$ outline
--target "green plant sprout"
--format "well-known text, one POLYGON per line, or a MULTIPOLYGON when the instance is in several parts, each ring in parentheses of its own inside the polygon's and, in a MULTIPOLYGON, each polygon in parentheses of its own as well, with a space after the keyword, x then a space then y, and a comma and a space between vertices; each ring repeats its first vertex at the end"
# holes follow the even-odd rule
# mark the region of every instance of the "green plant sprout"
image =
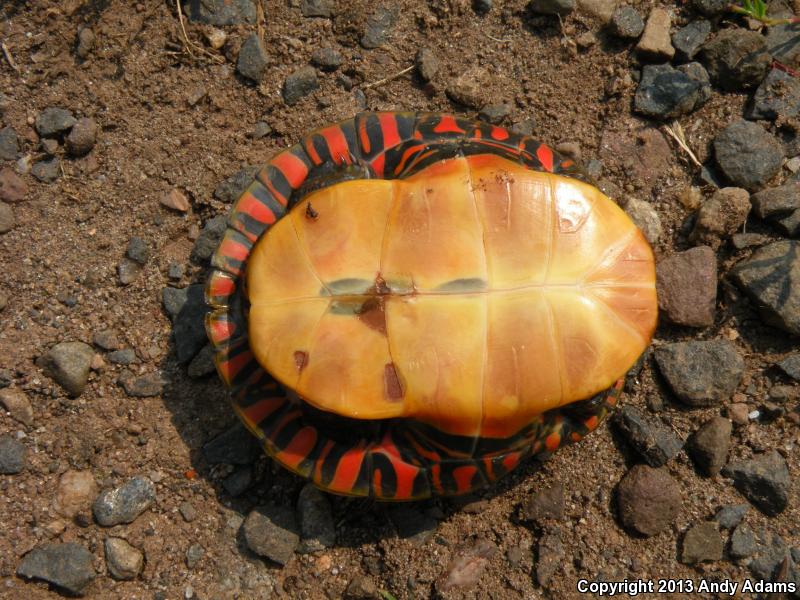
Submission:
POLYGON ((738 14, 744 15, 760 22, 767 26, 771 26, 783 24, 791 24, 800 23, 800 17, 792 16, 794 17, 775 19, 767 16, 767 3, 763 0, 743 0, 743 5, 733 4, 729 5, 729 10, 738 14))

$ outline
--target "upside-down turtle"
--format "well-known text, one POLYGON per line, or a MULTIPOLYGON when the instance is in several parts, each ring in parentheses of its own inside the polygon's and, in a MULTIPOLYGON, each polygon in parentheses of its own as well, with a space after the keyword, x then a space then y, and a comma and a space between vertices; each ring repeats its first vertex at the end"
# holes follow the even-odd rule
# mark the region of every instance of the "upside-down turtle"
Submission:
POLYGON ((206 301, 212 308, 206 323, 221 377, 230 387, 235 411, 277 462, 330 492, 392 501, 465 493, 500 478, 530 455, 550 452, 591 432, 616 403, 624 375, 650 343, 657 319, 653 254, 643 235, 616 204, 581 178, 574 163, 534 140, 496 126, 443 114, 368 112, 317 131, 270 160, 236 202, 206 285, 206 301))

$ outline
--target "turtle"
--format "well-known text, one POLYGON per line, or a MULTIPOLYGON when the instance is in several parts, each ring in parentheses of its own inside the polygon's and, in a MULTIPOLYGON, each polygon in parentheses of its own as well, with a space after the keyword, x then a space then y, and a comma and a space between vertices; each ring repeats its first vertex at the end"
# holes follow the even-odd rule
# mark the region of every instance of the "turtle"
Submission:
POLYGON ((545 455, 592 432, 616 405, 625 375, 650 344, 657 320, 654 257, 648 242, 622 209, 590 183, 575 162, 537 141, 495 125, 447 114, 406 112, 363 112, 348 120, 315 131, 268 161, 234 204, 206 282, 206 327, 219 375, 229 388, 234 410, 273 460, 328 492, 383 501, 403 501, 469 493, 494 482, 531 456, 545 455))

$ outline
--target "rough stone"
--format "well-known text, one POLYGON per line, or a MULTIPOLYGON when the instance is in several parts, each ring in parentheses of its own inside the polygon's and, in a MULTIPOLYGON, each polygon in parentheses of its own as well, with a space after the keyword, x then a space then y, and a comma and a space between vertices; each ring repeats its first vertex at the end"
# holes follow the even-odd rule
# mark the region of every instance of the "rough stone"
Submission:
POLYGON ((22 390, 15 388, 0 389, 0 403, 10 414, 12 418, 21 423, 28 426, 33 425, 34 419, 33 410, 30 402, 27 396, 22 390))
POLYGON ((508 104, 492 104, 485 106, 480 110, 479 115, 480 119, 493 124, 499 124, 511 114, 513 108, 508 104))
POLYGON ((766 323, 783 329, 795 335, 800 335, 800 241, 778 241, 763 247, 755 251, 751 258, 738 263, 730 272, 731 277, 747 294, 754 301, 766 323))
POLYGON ((534 13, 548 15, 553 15, 566 16, 575 10, 576 4, 576 0, 532 0, 529 5, 530 10, 534 13))
POLYGON ((703 562, 722 560, 723 550, 723 540, 715 522, 701 522, 691 527, 685 534, 682 545, 681 562, 688 564, 697 564, 703 562))
POLYGON ((68 153, 74 156, 82 156, 91 151, 95 144, 97 135, 97 125, 93 119, 87 118, 81 118, 75 124, 65 139, 65 145, 68 153))
POLYGON ((174 320, 173 326, 176 354, 179 361, 184 364, 188 362, 197 355, 207 342, 204 323, 206 314, 209 309, 205 303, 203 286, 199 284, 194 284, 186 288, 186 298, 174 320))
MULTIPOLYGON (((795 23, 793 24, 777 24, 768 28, 766 39, 766 43, 767 49, 773 58, 783 64, 796 69, 800 60, 800 24, 795 23)), ((795 16, 790 13, 782 16, 795 16)))
POLYGON ((184 213, 190 211, 190 203, 186 195, 177 188, 173 188, 167 193, 160 197, 160 204, 166 207, 184 213))
POLYGON ((126 251, 126 256, 130 259, 141 265, 145 264, 149 258, 150 254, 150 250, 146 242, 141 238, 137 236, 133 236, 129 241, 126 251))
POLYGON ((732 425, 730 420, 717 415, 705 423, 690 437, 687 446, 687 450, 697 466, 704 475, 711 476, 718 474, 726 462, 731 439, 732 425))
POLYGON ((127 348, 113 351, 108 354, 108 359, 112 364, 129 365, 137 361, 137 358, 134 349, 127 348))
POLYGON ((256 440, 243 425, 237 423, 205 444, 202 450, 203 456, 210 465, 220 464, 248 465, 252 463, 260 454, 260 448, 256 440))
POLYGON ((301 14, 305 17, 309 18, 313 17, 328 18, 332 17, 332 9, 328 0, 301 0, 300 5, 301 14))
POLYGON ((93 31, 90 27, 84 26, 78 31, 76 53, 79 58, 86 59, 94 48, 96 40, 96 37, 93 31))
POLYGON ((60 176, 60 159, 57 157, 52 157, 47 159, 36 162, 31 168, 31 175, 43 183, 52 183, 60 176))
POLYGON ((725 177, 736 186, 752 191, 762 186, 780 171, 784 154, 781 143, 756 123, 743 120, 738 120, 728 126, 716 136, 713 143, 715 152, 716 161, 725 177))
POLYGON ((625 39, 636 39, 641 35, 644 29, 644 21, 638 11, 629 6, 623 6, 616 9, 612 15, 610 24, 611 30, 616 36, 625 39))
POLYGON ((405 539, 417 546, 421 546, 432 537, 437 527, 438 523, 435 518, 416 507, 399 505, 396 507, 392 507, 389 512, 389 517, 397 529, 399 538, 405 539))
POLYGON ((491 559, 497 552, 497 547, 491 542, 485 539, 479 539, 475 543, 463 546, 457 549, 436 585, 437 591, 441 593, 456 589, 467 591, 476 585, 488 566, 491 559))
POLYGON ((0 200, 11 203, 20 202, 24 200, 28 190, 25 181, 20 177, 10 168, 5 168, 0 171, 0 200))
POLYGON ((217 248, 222 239, 227 226, 227 222, 224 215, 220 215, 207 220, 196 241, 192 251, 191 258, 197 262, 209 260, 217 248))
POLYGON ((16 160, 17 158, 19 146, 18 137, 15 131, 10 125, 1 129, 0 130, 0 160, 16 160))
POLYGON ((676 481, 668 473, 665 469, 655 469, 645 465, 635 465, 620 482, 617 492, 618 505, 620 520, 625 527, 646 536, 652 536, 666 529, 673 523, 682 504, 682 492, 676 481))
POLYGON ((248 547, 254 552, 279 564, 284 565, 291 559, 300 541, 299 532, 293 511, 286 507, 271 505, 265 505, 256 508, 249 513, 243 525, 245 539, 248 547))
POLYGON ((767 220, 773 223, 790 236, 800 235, 800 182, 791 182, 775 188, 769 188, 755 194, 750 198, 754 211, 759 218, 767 220))
POLYGON ((691 406, 714 406, 730 398, 740 383, 744 369, 744 362, 731 342, 724 340, 712 340, 671 343, 656 348, 654 355, 660 371, 675 394, 681 401, 691 406))
POLYGON ((643 233, 645 237, 651 245, 655 245, 658 241, 663 233, 663 229, 659 215, 649 202, 632 198, 628 200, 625 207, 625 211, 631 219, 643 233))
POLYGON ((755 534, 749 526, 745 524, 741 524, 732 532, 729 550, 730 558, 737 559, 746 558, 752 556, 757 550, 757 542, 755 534))
POLYGON ((727 187, 716 191, 712 197, 703 204, 697 214, 694 227, 689 237, 690 242, 706 244, 716 250, 721 245, 721 239, 729 237, 743 226, 751 207, 750 196, 747 190, 741 188, 727 187))
POLYGON ((552 578, 563 565, 566 553, 562 539, 560 530, 557 529, 546 533, 540 538, 538 545, 538 560, 535 566, 535 572, 536 580, 540 586, 546 588, 549 584, 552 578))
POLYGON ((229 475, 223 481, 223 486, 225 490, 230 496, 235 497, 241 496, 245 492, 253 485, 253 470, 250 465, 238 467, 229 475))
POLYGON ((774 450, 766 454, 758 455, 748 460, 739 461, 729 464, 722 470, 722 474, 733 479, 734 485, 747 500, 767 516, 774 516, 784 511, 788 504, 791 481, 786 461, 778 452, 774 450))
POLYGON ((311 483, 307 483, 300 492, 297 505, 297 512, 300 528, 301 537, 300 552, 315 552, 333 546, 336 540, 336 534, 331 505, 327 497, 311 483))
POLYGON ((311 64, 327 72, 332 72, 338 69, 343 64, 344 59, 341 53, 333 47, 325 46, 327 47, 318 48, 311 54, 311 64))
POLYGON ((128 285, 135 281, 141 272, 143 267, 136 262, 127 258, 123 258, 117 266, 117 270, 119 281, 122 285, 128 285))
POLYGON ((245 23, 256 24, 257 14, 253 0, 188 0, 184 9, 190 20, 217 26, 236 25, 245 23))
MULTIPOLYGON (((709 97, 710 87, 708 83, 692 77, 682 70, 675 69, 666 63, 661 65, 647 65, 643 67, 642 76, 634 100, 634 107, 637 112, 660 119, 672 119, 689 113, 700 107, 709 97)), ((696 64, 701 69, 702 65, 696 64)))
POLYGON ((119 377, 118 382, 129 396, 142 398, 158 396, 162 393, 165 382, 159 372, 153 372, 137 376, 126 370, 119 377))
POLYGON ((603 25, 609 23, 617 4, 616 0, 577 0, 577 8, 578 12, 591 18, 603 25))
POLYGON ((261 167, 247 165, 220 183, 215 189, 213 193, 214 197, 223 202, 227 203, 231 203, 237 200, 253 181, 261 167))
POLYGON ((356 575, 349 583, 345 591, 345 600, 372 600, 379 597, 379 591, 377 586, 372 578, 366 575, 356 575))
POLYGON ((45 374, 61 386, 69 394, 74 397, 80 396, 87 384, 92 360, 94 353, 92 347, 82 342, 74 341, 72 342, 63 342, 55 345, 44 355, 37 359, 37 365, 42 368, 45 374))
POLYGON ((388 41, 390 33, 396 22, 398 15, 398 10, 395 8, 390 8, 380 5, 369 16, 366 23, 364 33, 360 40, 361 46, 366 49, 374 49, 383 45, 388 41))
POLYGON ((96 575, 93 565, 93 555, 84 547, 75 543, 52 544, 48 543, 36 547, 24 557, 17 570, 17 575, 26 578, 43 580, 71 594, 81 595, 89 584, 93 581, 96 575))
POLYGON ((123 523, 131 523, 154 503, 156 499, 156 491, 153 482, 145 476, 137 476, 130 479, 121 486, 102 492, 93 504, 93 512, 96 520, 101 526, 109 527, 123 523))
POLYGON ((294 105, 299 102, 302 98, 310 94, 319 88, 319 84, 316 72, 312 66, 303 67, 289 75, 284 82, 283 91, 284 102, 290 106, 294 105))
POLYGON ((792 562, 789 548, 784 540, 777 534, 762 529, 757 536, 758 543, 756 547, 756 554, 750 562, 749 567, 751 573, 755 579, 769 581, 785 581, 788 574, 778 574, 783 565, 788 566, 792 562))
POLYGON ((23 471, 26 467, 27 455, 27 451, 24 445, 14 437, 10 435, 0 435, 0 474, 8 475, 11 474, 17 474, 23 471))
POLYGON ((766 40, 760 33, 735 27, 720 30, 712 39, 703 45, 700 56, 713 81, 724 90, 734 91, 754 87, 762 81, 770 67, 771 57, 766 48, 766 40))
POLYGON ((433 80, 439 70, 440 65, 439 60, 433 50, 423 47, 417 53, 415 59, 415 64, 420 77, 427 82, 433 80))
POLYGON ((269 61, 269 56, 262 40, 257 33, 253 33, 242 43, 237 60, 237 71, 243 76, 256 82, 261 82, 264 78, 269 61))
POLYGON ((746 112, 747 118, 755 120, 774 120, 780 117, 785 119, 796 117, 800 112, 800 79, 782 70, 773 68, 758 87, 746 112))
POLYGON ((789 355, 776 365, 784 372, 784 373, 796 381, 800 382, 800 353, 796 353, 789 355))
POLYGON ((673 58, 675 51, 672 45, 670 37, 671 17, 667 10, 660 8, 653 8, 649 15, 642 35, 636 47, 637 52, 642 58, 655 61, 671 60, 673 58))
POLYGON ((77 121, 69 110, 57 107, 49 107, 38 114, 35 120, 35 126, 36 130, 41 137, 46 138, 56 137, 64 133, 73 127, 77 121))
POLYGON ((193 544, 186 550, 186 564, 189 569, 193 569, 199 562, 205 554, 205 549, 201 545, 197 544, 193 544))
POLYGON ((747 504, 740 504, 736 505, 727 505, 722 507, 717 513, 713 519, 718 522, 721 528, 731 530, 737 527, 742 520, 748 509, 749 508, 747 504))
POLYGON ((450 99, 458 103, 471 108, 478 109, 482 108, 487 87, 491 80, 491 75, 484 67, 473 66, 456 78, 446 89, 446 93, 450 99))
POLYGON ((213 373, 217 370, 214 361, 214 350, 212 346, 206 344, 200 351, 190 362, 187 369, 187 374, 192 378, 201 378, 213 373))
POLYGON ((614 420, 615 425, 625 438, 650 466, 655 468, 662 466, 679 453, 683 446, 683 441, 667 426, 659 420, 644 413, 635 407, 631 406, 625 406, 615 415, 614 420))
POLYGON ((16 222, 14 213, 12 207, 4 202, 0 202, 0 234, 6 233, 14 228, 16 222))
POLYGON ((98 487, 94 477, 90 471, 86 470, 82 471, 68 470, 61 475, 53 504, 54 510, 62 516, 70 519, 90 508, 98 493, 98 487))
POLYGON ((677 31, 671 38, 672 44, 676 51, 675 58, 681 62, 688 62, 692 60, 705 42, 711 31, 711 23, 705 19, 696 19, 677 31))
POLYGON ((731 245, 737 250, 742 250, 763 245, 770 239, 765 235, 754 233, 734 233, 730 239, 731 245))
POLYGON ((717 262, 716 255, 712 249, 706 246, 699 246, 671 256, 657 263, 656 270, 656 282, 659 310, 673 323, 694 327, 707 327, 714 323, 717 289, 717 262))
POLYGON ((553 486, 536 492, 529 497, 520 507, 520 517, 523 521, 527 521, 541 526, 548 521, 561 521, 564 517, 564 491, 563 486, 560 482, 556 482, 553 486))
POLYGON ((109 537, 105 539, 104 547, 107 567, 109 572, 112 577, 118 580, 131 580, 136 578, 141 571, 144 563, 144 558, 143 553, 123 539, 116 537, 109 537))
POLYGON ((710 17, 719 15, 728 11, 729 3, 725 0, 693 0, 694 7, 703 14, 710 17))

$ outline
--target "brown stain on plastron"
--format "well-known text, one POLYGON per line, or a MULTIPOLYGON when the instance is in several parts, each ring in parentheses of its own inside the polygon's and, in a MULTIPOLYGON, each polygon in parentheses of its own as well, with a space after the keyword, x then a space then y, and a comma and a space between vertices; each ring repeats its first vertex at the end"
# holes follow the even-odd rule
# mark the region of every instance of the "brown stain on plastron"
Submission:
POLYGON ((312 206, 311 202, 307 202, 305 213, 306 218, 312 220, 316 220, 319 218, 319 214, 312 206))
POLYGON ((387 333, 385 311, 383 298, 378 297, 371 297, 362 304, 361 308, 357 314, 357 318, 367 326, 381 333, 386 337, 387 333))
POLYGON ((384 375, 385 393, 387 399, 395 401, 399 400, 403 398, 403 389, 393 363, 389 363, 385 365, 384 375))
POLYGON ((296 367, 298 372, 302 371, 304 367, 308 364, 308 353, 304 351, 295 351, 294 355, 294 359, 296 367))

